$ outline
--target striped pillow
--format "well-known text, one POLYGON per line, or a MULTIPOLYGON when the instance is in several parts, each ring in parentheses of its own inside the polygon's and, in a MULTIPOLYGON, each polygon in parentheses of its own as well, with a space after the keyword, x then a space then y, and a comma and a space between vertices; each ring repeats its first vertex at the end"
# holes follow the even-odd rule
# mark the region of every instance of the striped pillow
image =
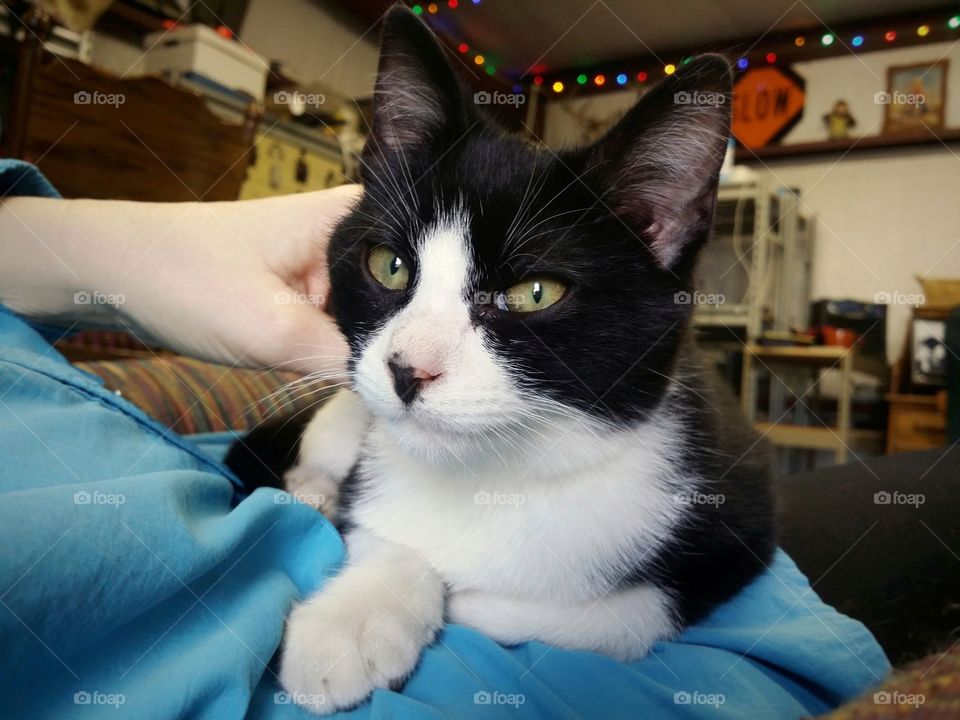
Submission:
POLYGON ((335 392, 328 381, 302 382, 293 385, 303 377, 293 372, 252 370, 209 363, 178 356, 164 356, 141 359, 103 360, 74 363, 78 367, 103 379, 107 388, 117 392, 163 424, 182 434, 248 429, 277 414, 287 416, 307 411, 335 392))

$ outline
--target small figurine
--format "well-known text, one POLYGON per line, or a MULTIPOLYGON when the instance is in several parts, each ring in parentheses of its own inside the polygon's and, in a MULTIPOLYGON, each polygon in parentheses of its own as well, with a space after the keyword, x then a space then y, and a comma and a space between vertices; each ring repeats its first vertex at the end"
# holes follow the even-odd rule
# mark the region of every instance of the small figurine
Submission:
POLYGON ((849 138, 849 129, 857 125, 854 118, 850 113, 846 100, 837 100, 835 103, 831 112, 823 116, 823 122, 827 126, 829 139, 834 140, 843 140, 849 138))

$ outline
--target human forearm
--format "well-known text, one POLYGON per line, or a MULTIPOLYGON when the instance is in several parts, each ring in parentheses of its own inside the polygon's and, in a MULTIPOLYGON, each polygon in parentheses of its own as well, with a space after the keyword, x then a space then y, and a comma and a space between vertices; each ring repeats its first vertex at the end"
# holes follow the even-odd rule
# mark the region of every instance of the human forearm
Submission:
MULTIPOLYGON (((100 228, 90 234, 89 242, 81 243, 77 241, 82 232, 66 232, 69 223, 86 222, 92 218, 92 208, 82 209, 77 207, 81 201, 28 197, 13 197, 0 202, 0 300, 8 307, 32 319, 50 322, 75 322, 94 325, 112 325, 116 323, 115 307, 96 302, 80 293, 100 292, 97 265, 104 265, 104 247, 111 244, 111 235, 124 225, 134 225, 145 208, 135 203, 104 203, 100 228)), ((108 252, 106 256, 112 258, 114 253, 108 252)))

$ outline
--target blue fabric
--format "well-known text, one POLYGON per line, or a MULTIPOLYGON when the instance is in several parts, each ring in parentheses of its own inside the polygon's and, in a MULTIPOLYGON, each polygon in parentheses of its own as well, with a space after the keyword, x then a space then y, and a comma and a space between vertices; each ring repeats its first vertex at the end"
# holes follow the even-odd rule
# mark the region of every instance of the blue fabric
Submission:
MULTIPOLYGON (((232 435, 203 436, 194 443, 165 429, 86 374, 71 367, 26 321, 0 310, 0 640, 0 694, 5 718, 309 718, 277 688, 275 658, 290 603, 322 586, 342 562, 343 544, 322 516, 281 492, 262 488, 242 501, 233 477, 219 461, 232 435)), ((790 559, 780 552, 768 572, 704 621, 636 663, 622 664, 594 653, 557 650, 536 642, 505 648, 466 628, 448 624, 401 692, 380 691, 351 714, 358 718, 628 718, 674 716, 684 718, 794 718, 821 713, 879 681, 889 669, 886 657, 864 627, 821 603, 790 559)))
POLYGON ((37 169, 34 165, 23 161, 11 159, 0 159, 0 198, 8 196, 28 196, 61 197, 53 186, 37 169))
MULTIPOLYGON (((237 505, 230 476, 210 453, 222 454, 232 436, 203 437, 198 447, 163 429, 87 375, 72 368, 25 323, 9 313, 0 313, 0 455, 4 460, 0 489, 0 638, 4 650, 0 690, 9 717, 124 717, 283 718, 305 716, 277 688, 271 659, 281 640, 284 615, 293 601, 321 586, 342 560, 341 540, 322 516, 281 492, 261 489, 237 505)), ((688 718, 797 717, 820 713, 878 681, 889 666, 866 629, 821 603, 792 562, 780 552, 768 573, 679 639, 659 644, 651 656, 628 666, 592 653, 553 650, 537 642, 506 649, 465 628, 449 625, 400 694, 380 690, 353 714, 357 717, 656 717, 667 713, 688 718), (486 698, 515 705, 481 703, 486 698)))

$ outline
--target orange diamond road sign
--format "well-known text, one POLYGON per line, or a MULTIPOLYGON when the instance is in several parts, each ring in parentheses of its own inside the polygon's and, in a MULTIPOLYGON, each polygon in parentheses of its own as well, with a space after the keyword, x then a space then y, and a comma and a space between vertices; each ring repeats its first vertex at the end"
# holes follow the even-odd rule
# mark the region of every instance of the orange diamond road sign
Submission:
POLYGON ((739 143, 748 148, 758 149, 784 136, 802 117, 805 100, 805 82, 793 72, 770 66, 749 70, 735 83, 732 113, 732 130, 739 143))

